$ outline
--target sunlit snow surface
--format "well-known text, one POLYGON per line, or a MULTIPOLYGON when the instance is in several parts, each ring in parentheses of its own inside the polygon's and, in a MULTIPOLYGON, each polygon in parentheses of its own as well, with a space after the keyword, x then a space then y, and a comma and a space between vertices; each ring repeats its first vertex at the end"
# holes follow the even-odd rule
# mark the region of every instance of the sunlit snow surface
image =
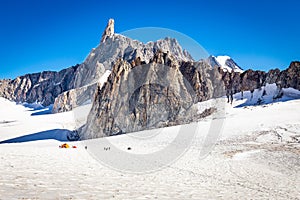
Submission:
MULTIPOLYGON (((203 142, 207 135, 212 118, 209 117, 198 122, 199 129, 185 154, 180 157, 173 163, 160 170, 149 173, 136 174, 117 171, 110 167, 94 159, 93 155, 89 148, 85 149, 86 141, 67 142, 78 147, 73 149, 61 149, 57 147, 66 141, 66 133, 75 129, 84 123, 90 104, 76 109, 84 116, 80 119, 74 119, 74 112, 54 114, 47 112, 47 108, 25 106, 0 98, 0 141, 7 141, 17 138, 19 143, 0 143, 0 199, 138 199, 242 199, 255 199, 259 198, 270 199, 299 199, 300 187, 300 147, 299 143, 300 135, 300 108, 299 91, 291 89, 285 89, 283 99, 273 101, 272 96, 275 88, 273 84, 259 90, 255 90, 251 99, 251 92, 244 92, 243 100, 240 93, 236 94, 233 105, 226 103, 226 98, 221 99, 226 105, 225 123, 213 149, 210 154, 201 159, 199 157, 203 142), (257 99, 261 97, 264 89, 267 93, 261 106, 257 104, 257 99), (42 111, 46 113, 35 114, 42 111)), ((117 136, 106 139, 115 147, 133 154, 145 154, 161 150, 175 138, 174 131, 180 126, 164 128, 163 131, 153 130, 117 136)), ((213 105, 213 100, 197 104, 200 110, 213 105)), ((107 156, 114 156, 112 150, 106 150, 107 156)), ((96 139, 100 145, 104 139, 96 139)))

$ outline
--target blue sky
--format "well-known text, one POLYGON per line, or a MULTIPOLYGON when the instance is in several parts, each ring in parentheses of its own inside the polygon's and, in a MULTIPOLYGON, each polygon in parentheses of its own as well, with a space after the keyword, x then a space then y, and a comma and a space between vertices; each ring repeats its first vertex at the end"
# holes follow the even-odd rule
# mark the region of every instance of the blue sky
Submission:
POLYGON ((93 47, 98 45, 103 31, 109 18, 115 18, 115 31, 120 33, 131 29, 143 27, 162 27, 178 31, 191 37, 203 46, 210 54, 219 55, 229 54, 241 66, 246 69, 250 68, 264 70, 276 67, 282 69, 287 67, 292 60, 300 60, 300 16, 298 12, 300 5, 297 0, 274 1, 260 0, 243 1, 239 0, 216 1, 210 0, 203 1, 199 0, 169 1, 126 1, 52 0, 0 0, 0 54, 1 58, 0 67, 0 78, 13 78, 22 74, 47 70, 59 70, 82 62, 93 47))

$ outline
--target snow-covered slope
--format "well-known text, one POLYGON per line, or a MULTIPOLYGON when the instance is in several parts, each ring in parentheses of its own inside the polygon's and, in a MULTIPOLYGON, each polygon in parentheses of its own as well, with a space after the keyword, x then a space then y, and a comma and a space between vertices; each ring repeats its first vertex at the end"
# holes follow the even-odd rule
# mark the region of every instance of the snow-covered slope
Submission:
POLYGON ((214 67, 214 66, 221 67, 223 70, 224 71, 232 72, 232 69, 234 72, 238 72, 242 73, 244 72, 242 68, 236 64, 234 60, 231 57, 227 56, 220 56, 214 57, 216 56, 211 56, 208 58, 208 62, 214 67))
POLYGON ((70 132, 84 124, 86 119, 85 117, 89 111, 91 106, 87 105, 80 107, 71 112, 52 114, 51 113, 52 106, 47 107, 43 107, 39 105, 31 104, 17 104, 1 97, 0 98, 0 141, 11 139, 27 135, 27 139, 30 140, 58 139, 62 139, 67 140, 66 135, 70 132))
MULTIPOLYGON (((191 130, 195 123, 181 126, 170 127, 87 141, 69 143, 78 147, 74 149, 59 149, 58 146, 65 142, 65 131, 72 131, 76 126, 73 112, 43 115, 31 115, 39 110, 31 109, 0 98, 0 141, 16 138, 21 143, 0 143, 0 199, 148 199, 199 199, 203 198, 214 199, 240 199, 263 198, 296 199, 300 192, 299 187, 300 153, 299 155, 300 100, 293 100, 265 105, 242 107, 238 107, 248 99, 240 100, 237 95, 233 105, 227 104, 225 98, 218 99, 225 103, 226 113, 223 119, 225 123, 219 137, 215 138, 208 137, 210 128, 211 122, 218 119, 209 117, 197 123, 197 132, 190 144, 185 137, 180 140, 176 140, 178 129, 182 127, 191 130), (161 169, 148 173, 133 174, 115 170, 106 163, 96 161, 91 147, 91 143, 97 144, 103 155, 112 158, 120 158, 119 152, 124 152, 132 156, 139 155, 143 157, 148 154, 158 152, 167 147, 171 144, 171 148, 178 149, 188 144, 186 151, 173 162, 161 169), (203 145, 208 138, 213 139, 216 143, 210 154, 200 160, 199 156, 203 149, 203 145)), ((154 163, 144 162, 140 160, 129 159, 124 161, 124 167, 131 164, 147 166, 154 163)), ((199 108, 203 109, 208 106, 214 105, 213 99, 199 104, 199 108)), ((159 161, 164 157, 157 156, 159 161)))
POLYGON ((250 91, 246 91, 242 93, 241 92, 234 95, 234 96, 237 100, 241 100, 244 102, 241 104, 237 107, 253 106, 269 104, 280 102, 290 101, 291 100, 300 99, 300 91, 292 88, 283 88, 281 89, 277 87, 275 83, 273 84, 267 84, 267 85, 255 90, 254 90, 252 94, 250 91))

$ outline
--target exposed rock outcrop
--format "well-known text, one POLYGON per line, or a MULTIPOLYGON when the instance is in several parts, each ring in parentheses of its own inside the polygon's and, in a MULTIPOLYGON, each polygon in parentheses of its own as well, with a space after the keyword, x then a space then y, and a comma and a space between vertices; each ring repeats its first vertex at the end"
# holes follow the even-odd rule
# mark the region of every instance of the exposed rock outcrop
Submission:
POLYGON ((55 100, 52 112, 55 113, 70 111, 74 108, 82 105, 89 104, 92 102, 91 98, 89 97, 93 96, 96 90, 97 86, 97 84, 93 84, 91 85, 90 85, 79 88, 69 90, 59 95, 55 100))
POLYGON ((292 88, 300 90, 300 62, 294 60, 286 70, 281 71, 277 69, 270 70, 269 72, 259 71, 255 71, 250 69, 242 73, 232 73, 220 71, 223 77, 222 78, 224 81, 226 88, 234 91, 234 93, 242 91, 246 91, 248 90, 253 91, 256 89, 266 85, 267 84, 271 84, 276 83, 277 86, 281 88, 287 88, 292 87, 292 88))
POLYGON ((109 37, 113 36, 114 32, 114 19, 109 19, 108 23, 102 35, 101 41, 101 43, 106 41, 104 40, 108 37, 109 37))
MULTIPOLYGON (((286 88, 290 87, 294 88, 298 90, 300 90, 300 63, 299 61, 295 61, 291 63, 288 69, 284 70, 280 73, 279 77, 276 81, 276 83, 281 85, 281 87, 286 88)), ((269 76, 271 76, 270 74, 269 76)), ((276 75, 276 72, 275 73, 276 75)), ((273 76, 274 78, 274 75, 273 76)))
POLYGON ((27 103, 39 102, 46 106, 52 104, 57 96, 63 92, 72 89, 74 80, 73 75, 78 70, 78 65, 65 69, 58 72, 46 71, 38 73, 24 75, 12 80, 0 80, 0 96, 17 102, 29 102, 27 103))
POLYGON ((207 100, 212 98, 224 96, 225 94, 224 90, 225 86, 222 77, 218 70, 218 68, 211 67, 207 62, 203 61, 198 61, 200 62, 182 62, 180 68, 180 70, 183 75, 192 87, 196 95, 196 102, 199 102, 207 100))

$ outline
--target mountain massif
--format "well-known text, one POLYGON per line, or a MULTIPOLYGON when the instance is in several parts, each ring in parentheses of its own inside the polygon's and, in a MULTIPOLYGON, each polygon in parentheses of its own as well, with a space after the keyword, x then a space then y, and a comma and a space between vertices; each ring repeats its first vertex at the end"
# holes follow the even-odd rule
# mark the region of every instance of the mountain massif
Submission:
POLYGON ((268 72, 248 70, 244 71, 229 57, 224 56, 218 57, 211 56, 206 59, 195 61, 187 51, 182 49, 176 39, 167 38, 153 42, 143 43, 118 34, 114 33, 114 20, 110 19, 104 31, 99 45, 91 51, 83 63, 57 72, 50 71, 24 75, 12 80, 0 80, 0 96, 18 102, 40 102, 45 106, 53 104, 53 112, 63 112, 71 110, 78 106, 92 103, 92 108, 88 116, 87 124, 79 129, 82 138, 94 138, 174 125, 189 123, 197 120, 214 112, 214 108, 208 109, 201 113, 197 112, 196 103, 218 97, 244 91, 252 91, 267 84, 277 83, 278 93, 274 98, 280 98, 283 88, 291 87, 300 90, 300 62, 292 62, 286 70, 281 71, 277 69, 268 72))
POLYGON ((102 87, 99 85, 92 103, 92 108, 88 117, 87 123, 81 130, 81 137, 87 139, 120 134, 170 126, 194 122, 214 112, 214 107, 205 110, 201 114, 197 110, 196 103, 225 95, 245 91, 253 91, 266 85, 276 83, 278 88, 273 99, 280 98, 283 94, 282 88, 299 88, 299 78, 300 62, 293 62, 288 69, 283 71, 273 70, 267 72, 247 70, 245 73, 224 71, 221 67, 217 68, 211 66, 205 61, 194 62, 190 61, 180 61, 174 58, 171 54, 158 51, 148 63, 138 60, 134 62, 130 63, 122 59, 118 60, 113 67, 110 75, 102 87))

